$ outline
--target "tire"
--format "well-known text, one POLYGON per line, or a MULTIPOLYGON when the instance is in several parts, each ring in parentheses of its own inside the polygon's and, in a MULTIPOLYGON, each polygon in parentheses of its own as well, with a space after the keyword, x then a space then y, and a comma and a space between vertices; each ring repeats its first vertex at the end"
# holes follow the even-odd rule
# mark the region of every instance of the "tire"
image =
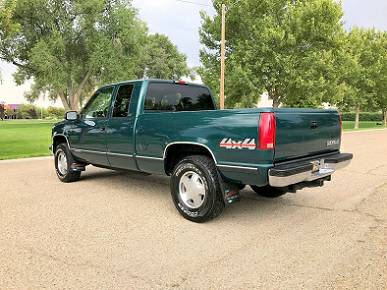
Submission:
POLYGON ((273 198, 277 198, 285 194, 287 192, 280 188, 277 188, 269 186, 259 187, 254 185, 250 185, 251 188, 260 196, 273 199, 273 198))
POLYGON ((56 147, 55 156, 54 154, 55 161, 55 165, 56 173, 60 181, 64 182, 65 183, 69 183, 77 181, 80 179, 81 173, 80 171, 74 171, 70 169, 72 164, 75 163, 74 159, 66 143, 61 143, 56 147))
POLYGON ((225 205, 219 182, 217 169, 212 159, 206 156, 197 155, 188 156, 181 160, 174 168, 170 183, 172 198, 176 208, 183 217, 193 222, 199 223, 203 223, 217 217, 223 212, 225 205))

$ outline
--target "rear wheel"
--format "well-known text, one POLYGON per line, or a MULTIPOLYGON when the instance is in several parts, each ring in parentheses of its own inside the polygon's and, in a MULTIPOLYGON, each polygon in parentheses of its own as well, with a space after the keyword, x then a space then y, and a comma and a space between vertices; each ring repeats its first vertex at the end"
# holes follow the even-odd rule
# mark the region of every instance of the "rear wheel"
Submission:
POLYGON ((212 219, 220 215, 225 207, 224 201, 219 183, 217 170, 213 160, 206 156, 198 155, 194 155, 183 158, 176 166, 171 177, 171 192, 174 204, 181 215, 185 218, 193 222, 202 223, 212 219))
POLYGON ((78 181, 80 178, 81 172, 79 171, 75 171, 71 169, 71 165, 75 162, 71 153, 66 143, 61 143, 56 147, 55 156, 54 155, 55 161, 55 165, 56 173, 60 181, 67 183, 78 181))
POLYGON ((286 192, 286 191, 280 188, 277 188, 269 186, 259 187, 254 185, 250 185, 250 186, 257 194, 266 198, 277 198, 287 193, 286 192))

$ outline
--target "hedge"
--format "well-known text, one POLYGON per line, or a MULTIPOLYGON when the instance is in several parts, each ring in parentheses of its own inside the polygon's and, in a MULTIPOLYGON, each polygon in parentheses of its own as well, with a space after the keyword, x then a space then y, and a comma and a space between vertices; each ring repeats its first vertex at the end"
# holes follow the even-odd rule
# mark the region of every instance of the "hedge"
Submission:
MULTIPOLYGON (((40 108, 32 104, 22 104, 18 110, 16 112, 16 117, 19 119, 39 119, 43 116, 43 119, 48 119, 59 120, 64 118, 65 110, 62 108, 51 107, 45 108, 40 108)), ((8 115, 11 115, 15 113, 11 112, 6 112, 8 111, 4 112, 8 115)))
MULTIPOLYGON (((383 115, 382 113, 374 112, 361 112, 360 115, 360 121, 372 121, 379 122, 383 120, 383 115)), ((342 112, 340 113, 343 121, 355 121, 356 113, 354 112, 342 112)))
POLYGON ((59 119, 57 120, 63 119, 65 114, 65 110, 62 108, 52 107, 48 107, 47 110, 47 115, 49 115, 45 118, 54 119, 59 119))

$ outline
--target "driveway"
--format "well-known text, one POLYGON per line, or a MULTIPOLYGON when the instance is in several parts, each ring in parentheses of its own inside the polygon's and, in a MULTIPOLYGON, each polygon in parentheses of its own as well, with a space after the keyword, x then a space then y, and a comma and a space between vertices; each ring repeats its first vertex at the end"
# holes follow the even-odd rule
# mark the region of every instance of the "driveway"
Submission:
POLYGON ((192 289, 387 289, 387 130, 347 133, 343 137, 343 150, 356 154, 351 166, 335 174, 333 180, 323 188, 305 189, 295 194, 288 194, 276 200, 269 200, 258 197, 249 189, 244 190, 242 201, 228 208, 220 218, 205 224, 194 224, 183 219, 174 208, 169 194, 169 180, 163 177, 121 173, 89 167, 79 183, 61 184, 55 176, 52 159, 42 159, 0 162, 0 289, 192 289))

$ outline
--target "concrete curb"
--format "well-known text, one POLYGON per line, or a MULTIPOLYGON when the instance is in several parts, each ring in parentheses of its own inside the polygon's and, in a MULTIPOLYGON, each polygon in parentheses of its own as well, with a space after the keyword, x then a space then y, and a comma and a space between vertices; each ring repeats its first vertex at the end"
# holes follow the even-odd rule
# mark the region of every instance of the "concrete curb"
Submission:
POLYGON ((48 160, 52 159, 52 156, 46 156, 44 157, 40 157, 24 158, 14 159, 0 160, 0 164, 15 163, 24 162, 35 161, 39 161, 48 160))
POLYGON ((370 132, 386 131, 387 129, 387 128, 381 128, 377 129, 371 129, 359 130, 343 131, 344 134, 355 133, 370 132))

